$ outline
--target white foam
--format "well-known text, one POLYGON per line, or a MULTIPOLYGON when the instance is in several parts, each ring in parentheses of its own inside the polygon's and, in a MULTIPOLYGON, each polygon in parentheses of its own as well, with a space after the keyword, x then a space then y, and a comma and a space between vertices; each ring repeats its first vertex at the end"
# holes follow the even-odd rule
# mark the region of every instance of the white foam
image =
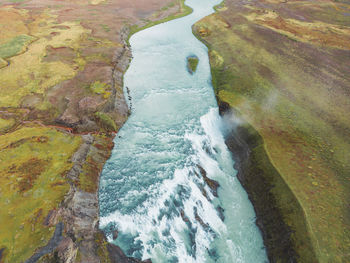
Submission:
MULTIPOLYGON (((249 202, 247 198, 241 199, 242 190, 237 185, 237 181, 234 177, 233 163, 220 130, 222 124, 217 108, 208 109, 217 106, 210 82, 210 69, 206 47, 193 36, 190 25, 202 17, 212 12, 211 7, 222 0, 186 0, 196 10, 190 16, 153 27, 135 34, 130 40, 133 50, 134 58, 124 78, 125 84, 129 87, 132 99, 133 113, 118 134, 112 156, 108 162, 101 178, 100 205, 101 209, 100 228, 106 228, 113 222, 120 233, 115 243, 131 249, 137 246, 138 251, 134 255, 142 253, 142 259, 151 258, 154 263, 168 262, 174 257, 180 263, 196 262, 201 263, 215 261, 208 254, 217 252, 221 262, 230 262, 239 258, 243 258, 246 252, 235 238, 242 235, 236 230, 247 217, 237 215, 238 220, 232 220, 234 213, 245 213, 243 202, 249 202), (199 165, 204 168, 207 177, 217 181, 223 185, 218 189, 219 199, 215 197, 200 175, 199 165), (196 74, 190 75, 185 68, 187 55, 194 53, 200 58, 196 74), (228 224, 223 223, 217 210, 218 204, 225 209, 225 221, 228 217, 228 224), (120 210, 104 215, 117 206, 120 210), (123 237, 129 241, 122 241, 123 237)), ((248 215, 254 211, 249 207, 248 215)), ((246 233, 250 235, 249 229, 245 229, 246 233)), ((110 236, 109 242, 114 242, 110 236)))
MULTIPOLYGON (((205 141, 209 143, 210 137, 204 134, 186 134, 184 138, 191 141, 195 154, 188 157, 192 163, 192 167, 187 167, 175 170, 173 178, 165 180, 153 189, 158 189, 158 197, 155 199, 149 199, 144 202, 142 207, 138 207, 135 212, 125 215, 117 211, 100 219, 100 227, 102 228, 113 222, 117 224, 118 231, 131 234, 137 236, 136 240, 141 241, 144 247, 143 259, 145 259, 162 250, 160 246, 152 247, 148 245, 152 238, 151 233, 158 233, 159 238, 165 240, 161 233, 170 227, 170 236, 174 239, 176 247, 176 251, 174 255, 179 259, 179 262, 204 262, 207 252, 214 237, 195 219, 195 207, 198 215, 204 223, 218 235, 226 231, 226 227, 220 218, 214 206, 202 193, 198 185, 199 180, 204 184, 203 179, 200 179, 194 175, 194 171, 200 174, 195 164, 201 164, 207 172, 208 176, 222 172, 215 161, 209 156, 201 146, 205 141), (196 242, 196 259, 187 253, 185 242, 180 233, 188 227, 180 216, 168 219, 164 216, 159 222, 158 218, 164 206, 165 201, 170 200, 177 194, 176 189, 181 185, 190 190, 190 195, 188 199, 184 201, 183 210, 185 215, 191 223, 193 228, 197 228, 195 240, 196 242)), ((204 186, 210 199, 215 199, 208 186, 204 186)), ((130 198, 135 194, 140 194, 135 190, 129 192, 125 198, 130 198)))

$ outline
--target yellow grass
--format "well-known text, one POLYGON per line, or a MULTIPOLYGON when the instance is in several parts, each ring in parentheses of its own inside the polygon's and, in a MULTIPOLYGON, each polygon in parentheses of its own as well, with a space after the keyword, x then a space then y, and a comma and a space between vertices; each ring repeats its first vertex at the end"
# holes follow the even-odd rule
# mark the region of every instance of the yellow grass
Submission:
MULTIPOLYGON (((0 69, 0 77, 1 81, 0 88, 1 97, 0 98, 0 107, 14 107, 19 105, 22 97, 32 93, 44 94, 45 90, 67 79, 73 78, 79 69, 80 60, 76 65, 69 65, 59 61, 49 62, 43 62, 42 59, 46 54, 46 47, 50 45, 55 48, 62 47, 69 47, 77 50, 80 42, 84 36, 89 30, 83 28, 80 24, 73 22, 67 22, 59 25, 68 27, 68 29, 56 28, 55 20, 53 16, 42 14, 30 25, 30 34, 38 39, 29 46, 27 52, 9 59, 11 65, 0 69), (52 35, 53 31, 56 34, 52 35)), ((11 23, 11 20, 6 23, 11 23)))

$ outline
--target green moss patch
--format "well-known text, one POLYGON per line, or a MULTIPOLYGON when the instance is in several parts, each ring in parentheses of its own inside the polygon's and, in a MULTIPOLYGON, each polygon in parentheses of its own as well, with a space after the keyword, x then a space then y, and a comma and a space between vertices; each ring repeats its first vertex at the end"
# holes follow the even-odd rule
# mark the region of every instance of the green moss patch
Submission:
POLYGON ((12 57, 21 53, 24 52, 28 44, 29 44, 35 40, 35 38, 31 36, 25 35, 19 35, 12 39, 8 42, 1 45, 0 46, 0 58, 4 58, 3 59, 12 57))
POLYGON ((99 81, 96 81, 90 85, 90 89, 93 93, 102 95, 105 97, 103 98, 108 98, 110 95, 111 94, 110 89, 111 88, 110 85, 99 81))
POLYGON ((117 126, 113 119, 107 114, 102 112, 97 112, 96 111, 95 116, 100 124, 104 128, 108 131, 117 131, 117 126))

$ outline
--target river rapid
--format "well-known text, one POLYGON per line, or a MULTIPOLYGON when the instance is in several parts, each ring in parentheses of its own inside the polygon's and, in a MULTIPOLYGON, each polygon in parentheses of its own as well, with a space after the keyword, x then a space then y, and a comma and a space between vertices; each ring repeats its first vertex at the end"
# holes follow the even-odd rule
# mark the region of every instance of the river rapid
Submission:
POLYGON ((255 214, 247 195, 236 177, 232 157, 225 144, 223 134, 224 124, 218 113, 217 103, 213 92, 207 48, 192 35, 191 26, 200 19, 212 13, 214 6, 222 0, 187 0, 186 4, 194 10, 190 15, 143 30, 133 35, 130 40, 133 56, 132 62, 124 77, 125 95, 131 98, 129 102, 132 114, 116 136, 114 149, 102 172, 99 192, 100 214, 100 227, 106 234, 109 241, 121 247, 127 255, 143 259, 151 258, 153 263, 174 262, 188 263, 193 262, 239 262, 256 263, 268 261, 260 232, 255 224, 255 214), (186 65, 188 56, 196 56, 200 59, 197 70, 193 75, 188 72, 186 65), (206 182, 205 176, 220 183, 216 196, 215 187, 210 188, 206 182), (118 238, 113 240, 113 230, 118 230, 118 238))

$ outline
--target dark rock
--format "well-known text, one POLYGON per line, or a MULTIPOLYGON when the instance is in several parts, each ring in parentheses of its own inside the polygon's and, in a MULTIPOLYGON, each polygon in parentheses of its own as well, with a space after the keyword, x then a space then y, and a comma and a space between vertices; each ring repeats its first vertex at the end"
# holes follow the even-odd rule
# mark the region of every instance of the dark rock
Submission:
POLYGON ((62 240, 63 239, 62 234, 64 226, 65 225, 61 222, 59 222, 56 226, 56 228, 53 236, 50 240, 47 245, 39 249, 39 251, 37 252, 31 257, 27 260, 26 259, 25 263, 33 263, 37 262, 39 258, 54 251, 54 250, 59 244, 62 240))
POLYGON ((220 206, 219 205, 216 209, 218 212, 220 218, 223 222, 225 219, 224 212, 225 210, 220 206))
POLYGON ((198 214, 196 210, 195 211, 195 218, 200 224, 204 229, 209 229, 209 225, 205 223, 204 222, 202 219, 198 214))
POLYGON ((118 230, 114 230, 112 233, 113 240, 116 240, 118 236, 119 232, 118 234, 118 230))
POLYGON ((208 185, 212 192, 215 197, 218 197, 217 190, 218 187, 220 186, 218 182, 207 177, 207 174, 204 168, 198 165, 197 166, 198 168, 200 173, 204 180, 207 185, 208 185))
MULTIPOLYGON (((227 134, 225 141, 235 160, 235 168, 238 172, 237 177, 248 194, 249 199, 252 203, 257 217, 256 224, 259 228, 262 234, 264 242, 270 262, 298 262, 299 256, 296 252, 292 236, 293 230, 284 220, 282 207, 278 206, 277 197, 270 191, 275 187, 271 178, 276 181, 284 180, 269 160, 268 156, 263 147, 259 147, 264 143, 261 137, 251 126, 246 125, 231 127, 231 132, 227 134), (260 163, 263 163, 264 168, 257 166, 258 158, 260 163), (257 153, 258 149, 262 149, 257 153)), ((218 100, 219 105, 220 115, 232 114, 234 110, 226 103, 218 100)), ((285 184, 284 191, 289 198, 291 202, 297 206, 298 202, 292 193, 289 193, 290 189, 285 184)), ((304 222, 302 210, 293 212, 300 215, 300 222, 304 222)), ((307 242, 304 243, 307 247, 307 242)))
POLYGON ((209 202, 210 200, 206 191, 203 185, 202 187, 201 185, 200 189, 203 196, 204 196, 209 202))
MULTIPOLYGON (((229 104, 229 103, 224 102, 220 102, 218 106, 219 106, 219 112, 221 116, 230 111, 231 109, 230 105, 229 104)), ((218 96, 216 99, 218 100, 218 96)))
POLYGON ((2 261, 3 259, 3 257, 5 253, 6 248, 1 248, 0 251, 0 262, 4 262, 2 261))
POLYGON ((185 214, 183 209, 181 209, 180 214, 184 222, 189 222, 189 219, 185 214))
POLYGON ((110 257, 111 262, 114 263, 151 263, 153 262, 149 259, 148 259, 144 261, 134 258, 126 256, 120 247, 113 244, 108 244, 107 247, 110 257))

